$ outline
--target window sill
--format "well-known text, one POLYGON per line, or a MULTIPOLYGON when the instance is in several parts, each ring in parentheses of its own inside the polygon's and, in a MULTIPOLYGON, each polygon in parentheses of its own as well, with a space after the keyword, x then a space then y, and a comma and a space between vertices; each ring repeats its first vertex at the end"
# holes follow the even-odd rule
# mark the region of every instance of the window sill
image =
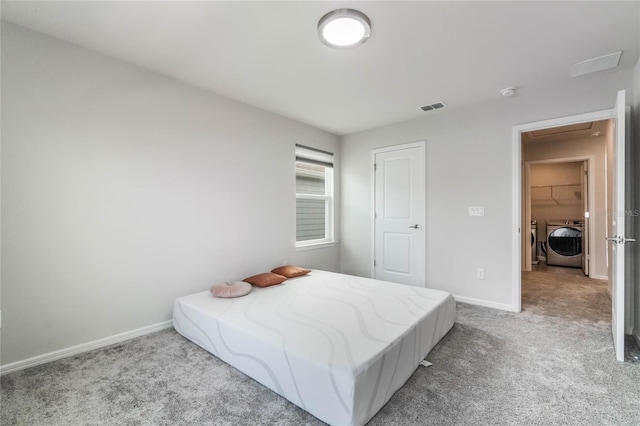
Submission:
POLYGON ((337 243, 337 241, 327 241, 323 242, 316 243, 302 244, 296 244, 295 251, 299 251, 324 248, 331 247, 335 246, 337 243))

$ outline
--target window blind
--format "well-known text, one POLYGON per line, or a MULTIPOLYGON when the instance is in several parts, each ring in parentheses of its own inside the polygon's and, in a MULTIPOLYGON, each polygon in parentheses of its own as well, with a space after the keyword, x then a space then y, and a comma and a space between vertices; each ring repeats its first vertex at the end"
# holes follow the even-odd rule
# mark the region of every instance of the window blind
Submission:
POLYGON ((300 161, 321 166, 333 168, 334 164, 333 163, 334 154, 332 153, 314 148, 296 144, 296 161, 300 161))

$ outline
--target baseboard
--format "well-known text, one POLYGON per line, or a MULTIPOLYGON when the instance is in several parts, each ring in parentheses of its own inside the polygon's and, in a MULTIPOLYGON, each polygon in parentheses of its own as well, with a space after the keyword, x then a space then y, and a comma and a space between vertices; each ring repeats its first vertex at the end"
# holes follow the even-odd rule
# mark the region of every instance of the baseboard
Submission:
POLYGON ((459 302, 475 305, 493 308, 506 311, 513 312, 520 312, 511 305, 494 302, 485 300, 466 297, 462 296, 454 295, 455 300, 459 302))
POLYGON ((63 349, 4 365, 0 365, 0 375, 3 375, 60 359, 86 352, 108 346, 161 330, 172 327, 173 321, 169 320, 164 322, 133 330, 123 333, 63 349))
POLYGON ((590 278, 600 280, 608 280, 608 278, 607 276, 593 275, 592 275, 588 277, 590 278))

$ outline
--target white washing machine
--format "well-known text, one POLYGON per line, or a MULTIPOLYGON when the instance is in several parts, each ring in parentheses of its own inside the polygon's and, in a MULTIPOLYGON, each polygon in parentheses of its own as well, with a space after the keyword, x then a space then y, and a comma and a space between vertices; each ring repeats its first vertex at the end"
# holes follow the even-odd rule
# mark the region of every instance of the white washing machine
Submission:
POLYGON ((538 264, 537 247, 537 222, 534 218, 531 222, 531 258, 532 264, 538 264))
POLYGON ((583 261, 582 240, 584 225, 583 220, 547 220, 546 235, 547 235, 546 252, 547 265, 565 266, 582 268, 583 261))

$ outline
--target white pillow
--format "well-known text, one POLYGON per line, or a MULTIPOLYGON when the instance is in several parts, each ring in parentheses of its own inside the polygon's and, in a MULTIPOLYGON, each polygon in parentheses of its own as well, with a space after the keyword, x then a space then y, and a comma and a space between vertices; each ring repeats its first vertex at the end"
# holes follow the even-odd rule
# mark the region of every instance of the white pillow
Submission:
POLYGON ((231 298, 243 296, 249 293, 252 287, 250 283, 239 281, 234 282, 227 282, 218 285, 214 285, 210 290, 212 294, 216 297, 225 298, 231 298))

